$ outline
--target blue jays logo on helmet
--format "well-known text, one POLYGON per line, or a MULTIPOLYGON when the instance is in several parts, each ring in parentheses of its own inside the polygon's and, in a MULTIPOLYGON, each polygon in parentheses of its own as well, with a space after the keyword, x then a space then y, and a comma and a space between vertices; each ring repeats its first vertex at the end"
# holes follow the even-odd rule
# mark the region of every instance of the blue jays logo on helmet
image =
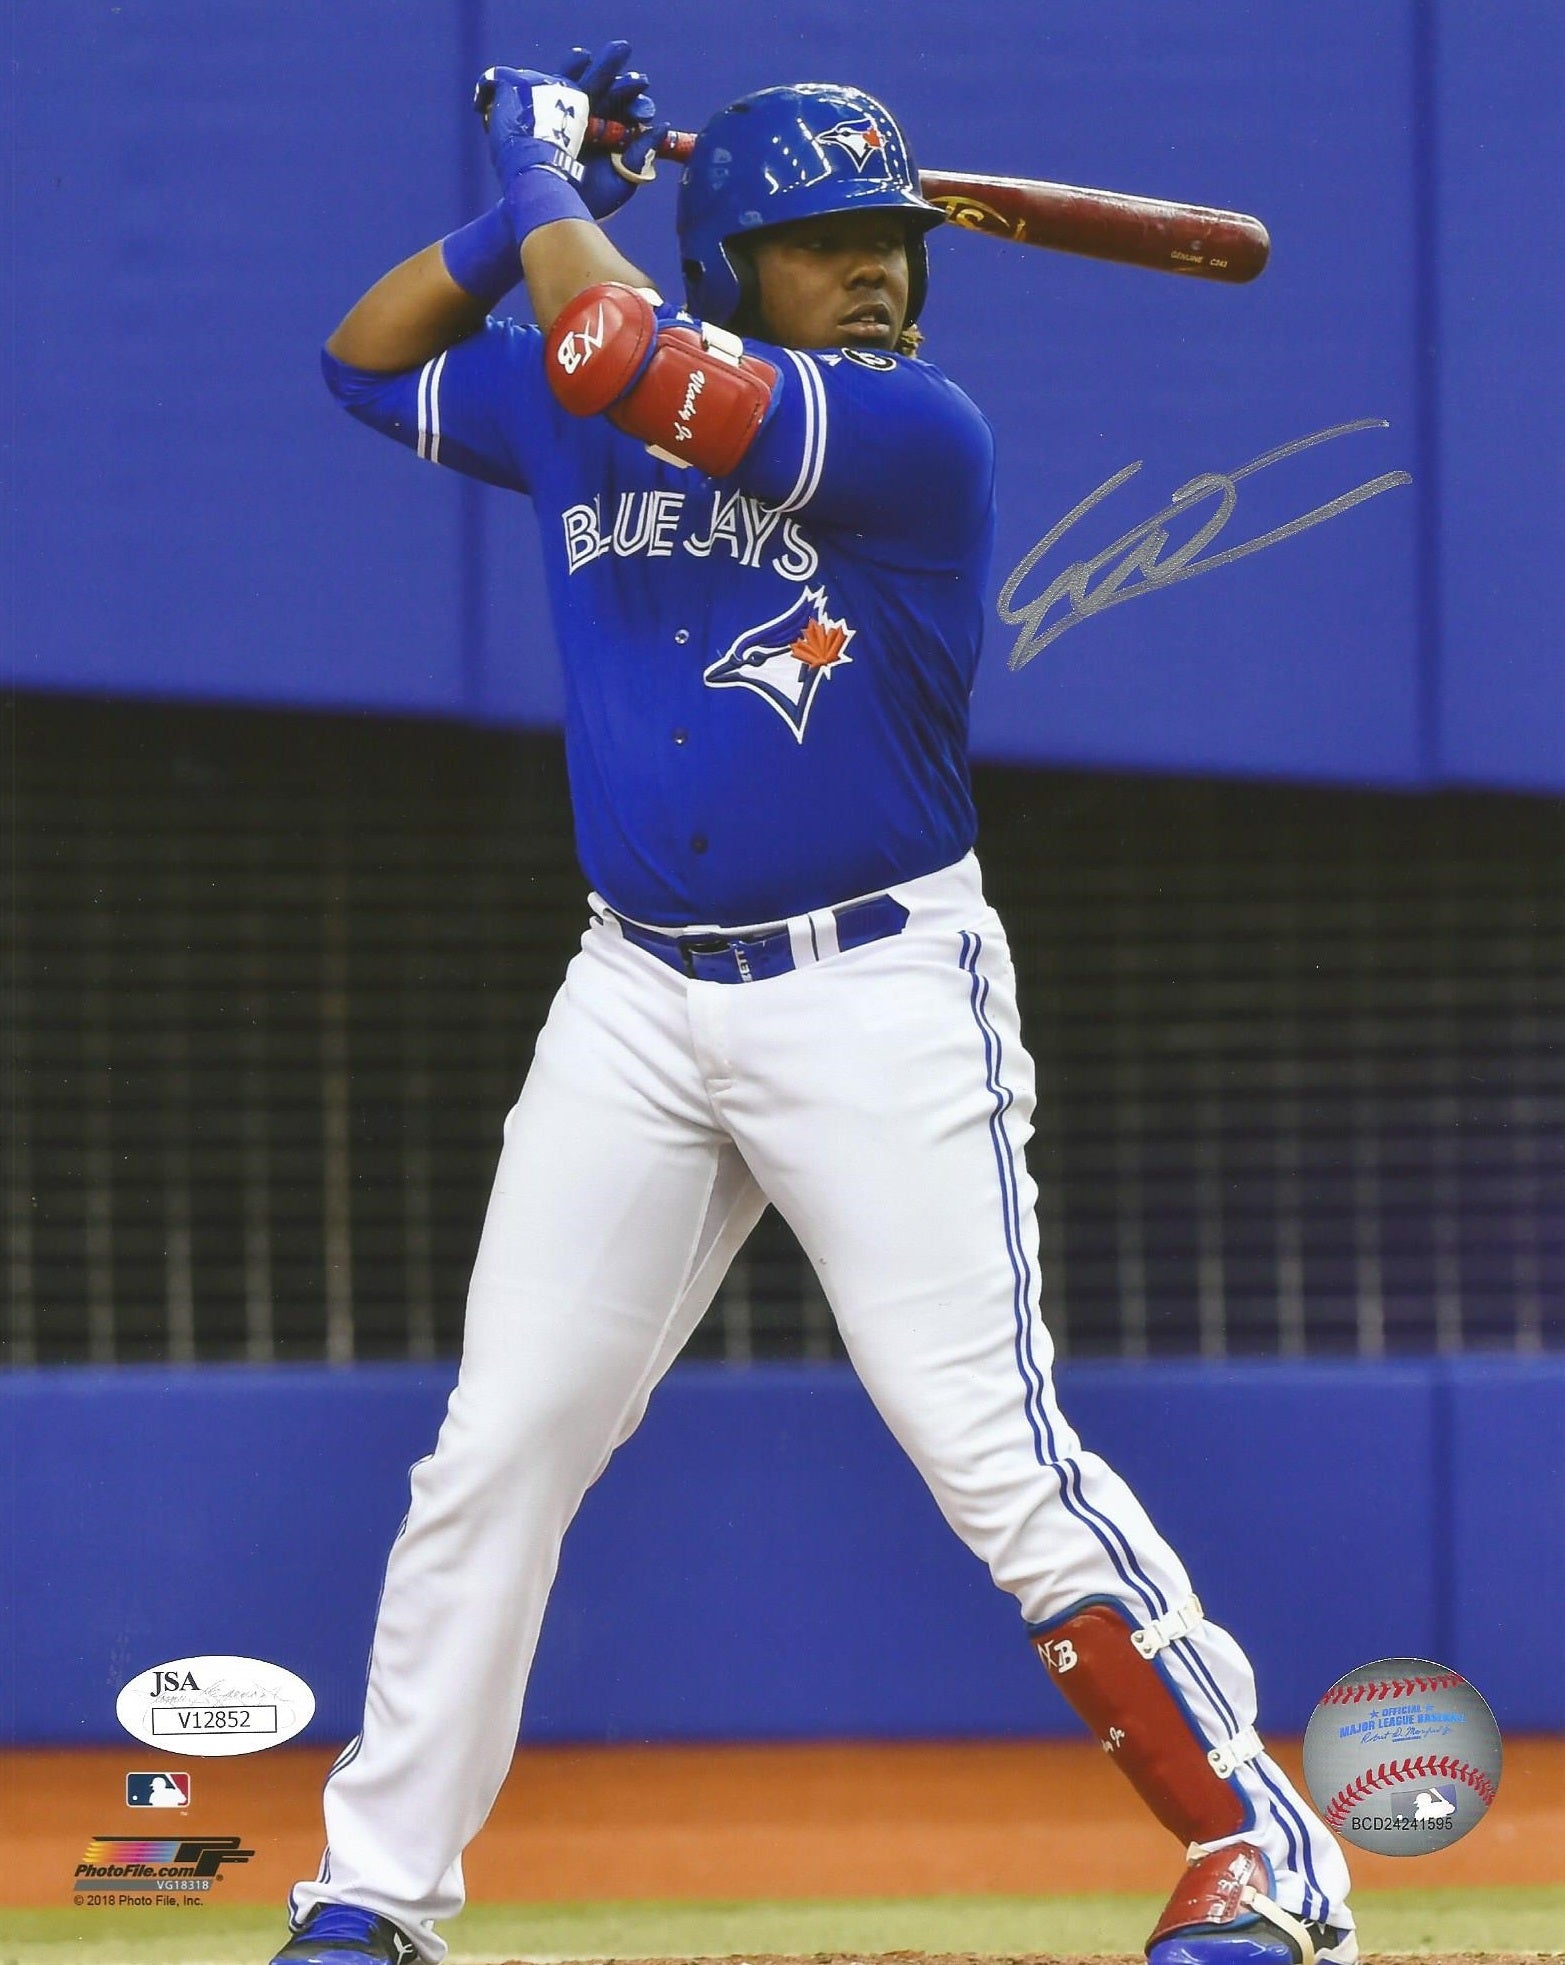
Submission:
POLYGON ((857 122, 843 121, 817 135, 816 145, 839 144, 862 174, 867 164, 874 162, 884 171, 886 167, 886 141, 877 124, 871 118, 857 122))
POLYGON ((701 130, 680 183, 677 220, 689 311, 718 325, 730 321, 740 305, 744 287, 726 242, 792 221, 867 208, 892 208, 908 214, 909 300, 906 323, 916 320, 928 287, 924 234, 945 216, 923 197, 920 177, 901 129, 884 106, 864 92, 839 84, 805 83, 759 91, 730 105, 701 130))
POLYGON ((741 686, 756 692, 789 726, 802 744, 810 711, 821 686, 832 671, 853 664, 845 649, 857 631, 828 613, 825 588, 803 588, 791 605, 775 617, 738 635, 722 656, 702 673, 709 687, 741 686))

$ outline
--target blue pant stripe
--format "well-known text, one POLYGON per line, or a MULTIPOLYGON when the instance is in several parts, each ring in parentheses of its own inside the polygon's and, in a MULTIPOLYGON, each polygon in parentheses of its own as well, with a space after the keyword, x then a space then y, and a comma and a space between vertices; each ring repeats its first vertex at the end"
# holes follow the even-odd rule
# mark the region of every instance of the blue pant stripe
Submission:
MULTIPOLYGON (((1329 1908, 1329 1902, 1315 1875, 1309 1834, 1296 1806, 1263 1770, 1257 1768, 1257 1775, 1273 1798, 1271 1812, 1285 1834, 1295 1866, 1302 1862, 1305 1879, 1319 1900, 1318 1911, 1323 1916, 1329 1908), (1293 1830, 1298 1834, 1299 1848, 1295 1849, 1293 1830)), ((1207 1664, 1189 1639, 1177 1641, 1173 1648, 1200 1683, 1205 1686, 1215 1705, 1232 1731, 1238 1731, 1238 1718, 1207 1664)), ((1315 1914, 1306 1888, 1306 1915, 1315 1914)))
MULTIPOLYGON (((1319 1899, 1320 1914, 1324 1915, 1330 1905, 1315 1875, 1309 1834, 1297 1807, 1262 1770, 1257 1769, 1258 1776, 1273 1797, 1272 1814, 1282 1827, 1292 1849, 1294 1839, 1287 1826, 1290 1822, 1298 1832, 1300 1848, 1294 1859, 1297 1864, 1301 1859, 1305 1877, 1319 1899)), ((1238 1718, 1207 1664, 1189 1639, 1178 1641, 1174 1648, 1197 1678, 1207 1689, 1217 1708, 1233 1731, 1238 1731, 1238 1718)), ((1305 1906, 1309 1907, 1309 1892, 1307 1888, 1305 1906)))
POLYGON ((1167 1596, 1142 1568, 1135 1556, 1128 1539, 1119 1525, 1088 1502, 1080 1486, 1081 1478, 1079 1464, 1071 1462, 1080 1505, 1083 1511, 1101 1521, 1119 1545, 1126 1565, 1134 1577, 1151 1616, 1156 1617, 1166 1614, 1170 1607, 1167 1596))
POLYGON ((1330 1901, 1320 1884, 1314 1865, 1309 1834, 1295 1804, 1286 1797, 1270 1775, 1258 1768, 1259 1778, 1273 1797, 1272 1812, 1275 1818, 1282 1822, 1286 1835, 1288 1821, 1296 1827, 1300 1841, 1302 1864, 1306 1886, 1304 1893, 1304 1915, 1326 1916, 1330 1909, 1330 1901))
POLYGON ((1030 1268, 1021 1247, 1020 1210, 1013 1158, 1004 1126, 1004 1114, 1014 1100, 999 1076, 1003 1055, 1000 1037, 985 1013, 989 985, 976 966, 982 947, 980 936, 963 932, 961 966, 971 975, 970 1005, 984 1043, 987 1088, 996 1102, 989 1123, 1002 1195, 1002 1216, 1007 1249, 1013 1275, 1013 1310, 1017 1331, 1015 1356, 1026 1390, 1026 1408, 1040 1464, 1053 1467, 1064 1505, 1099 1541, 1127 1592, 1141 1596, 1151 1615, 1161 1614, 1148 1594, 1149 1586, 1134 1581, 1114 1544, 1116 1539, 1130 1552, 1118 1530, 1088 1504, 1080 1488, 1080 1467, 1074 1459, 1059 1457, 1044 1398, 1044 1375, 1032 1353, 1029 1312, 1031 1289, 1030 1268))
POLYGON ((340 1753, 330 1769, 326 1778, 328 1781, 357 1757, 362 1743, 362 1734, 356 1736, 340 1753))
POLYGON ((1290 1865, 1297 1870, 1299 1860, 1299 1852, 1293 1827, 1286 1816, 1277 1807, 1274 1799, 1271 1811, 1274 1820, 1281 1829, 1288 1848, 1290 1865))
MULTIPOLYGON (((1030 1323, 1027 1313, 1031 1279, 1025 1256, 1020 1254, 1020 1203, 1015 1181, 1014 1162, 1004 1130, 1003 1115, 1013 1100, 998 1077, 1003 1064, 1003 1043, 985 1013, 989 985, 976 968, 982 944, 977 935, 964 937, 963 965, 973 977, 972 1008, 984 1036, 989 1089, 998 1102, 990 1121, 1005 1202, 1005 1226, 1014 1271, 1021 1264, 1020 1288, 1025 1292, 1017 1307, 1019 1368, 1024 1344, 1032 1376, 1023 1368, 1031 1399, 1035 1399, 1054 1465, 1063 1469, 1062 1494, 1071 1513, 1093 1529, 1125 1587, 1139 1596, 1151 1617, 1165 1614, 1169 1607, 1166 1596, 1144 1572, 1120 1526, 1085 1498, 1079 1464, 1073 1459, 1058 1459, 1045 1401, 1044 1377, 1031 1353, 1030 1323)), ((1038 1427, 1037 1417, 1032 1421, 1036 1440, 1038 1427)))
POLYGON ((1195 1648, 1189 1638, 1176 1641, 1173 1648, 1186 1664, 1192 1674, 1208 1693, 1220 1715, 1235 1733, 1239 1730, 1238 1717, 1231 1704, 1223 1693, 1210 1669, 1195 1648))
MULTIPOLYGON (((1086 1499, 1079 1462, 1071 1457, 1059 1457, 1047 1410, 1044 1375, 1033 1354, 1030 1327, 1031 1270, 1022 1248, 1019 1197, 1012 1154, 1003 1122, 1014 1098, 1002 1081, 1003 1043, 986 1013, 989 984, 977 967, 983 944, 976 932, 961 935, 961 965, 971 977, 970 1006, 984 1045, 987 1089, 995 1103, 988 1123, 1001 1187, 1003 1228, 1013 1279, 1013 1312, 1016 1324, 1015 1362, 1026 1389, 1025 1405, 1040 1464, 1053 1466, 1066 1510, 1095 1535, 1128 1593, 1140 1597, 1152 1617, 1167 1613, 1167 1596, 1143 1570, 1122 1528, 1086 1499)), ((1262 1778, 1273 1797, 1272 1811, 1288 1846, 1291 1864, 1297 1865, 1302 1854, 1306 1875, 1326 1906, 1313 1872, 1308 1836, 1297 1813, 1263 1773, 1262 1778)), ((1187 1638, 1174 1646, 1194 1678, 1204 1688, 1232 1731, 1238 1731, 1237 1716, 1203 1659, 1187 1638)))
POLYGON ((1026 1388, 1024 1404, 1040 1465, 1057 1464, 1052 1431, 1036 1403, 1040 1387, 1034 1376, 1036 1369, 1027 1338, 1027 1274, 1013 1226, 1007 1175, 1008 1152, 1003 1127, 1003 1114, 1011 1102, 1011 1093, 998 1081, 998 1041, 983 1013, 981 993, 987 988, 976 967, 981 942, 963 932, 961 966, 971 975, 970 1005, 984 1045, 987 1090, 996 1102, 988 1123, 1001 1191, 1003 1224, 1007 1254, 1013 1277, 1013 1313, 1016 1325, 1015 1353, 1017 1368, 1026 1388))

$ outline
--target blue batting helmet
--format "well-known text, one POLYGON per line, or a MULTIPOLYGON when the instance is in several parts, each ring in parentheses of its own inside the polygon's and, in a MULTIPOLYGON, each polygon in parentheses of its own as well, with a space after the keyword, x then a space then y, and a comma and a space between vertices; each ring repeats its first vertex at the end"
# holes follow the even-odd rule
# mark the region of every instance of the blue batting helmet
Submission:
POLYGON ((945 215, 922 197, 918 171, 897 122, 879 102, 861 91, 837 84, 805 83, 757 91, 737 101, 713 118, 700 133, 682 177, 678 199, 677 224, 689 311, 720 326, 731 320, 745 297, 746 270, 727 250, 728 241, 796 220, 878 206, 908 212, 909 302, 906 325, 915 321, 926 297, 928 272, 924 234, 945 215))

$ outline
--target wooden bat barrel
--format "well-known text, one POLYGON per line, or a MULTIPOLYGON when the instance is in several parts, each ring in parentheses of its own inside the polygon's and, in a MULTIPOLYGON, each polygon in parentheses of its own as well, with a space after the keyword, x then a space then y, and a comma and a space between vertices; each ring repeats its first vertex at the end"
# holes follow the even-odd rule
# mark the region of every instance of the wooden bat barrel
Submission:
MULTIPOLYGON (((1260 220, 1243 214, 1046 181, 927 171, 921 173, 921 191, 958 227, 1023 244, 1235 285, 1255 279, 1266 266, 1271 245, 1260 220)), ((599 148, 622 149, 635 133, 623 125, 593 117, 585 141, 599 148)), ((692 133, 669 131, 658 144, 657 156, 670 162, 686 162, 696 142, 692 133)))
POLYGON ((1027 244, 1221 282, 1242 283, 1255 279, 1266 266, 1270 248, 1268 233, 1259 220, 1243 214, 1049 182, 924 171, 921 182, 925 198, 945 210, 951 224, 1027 244))

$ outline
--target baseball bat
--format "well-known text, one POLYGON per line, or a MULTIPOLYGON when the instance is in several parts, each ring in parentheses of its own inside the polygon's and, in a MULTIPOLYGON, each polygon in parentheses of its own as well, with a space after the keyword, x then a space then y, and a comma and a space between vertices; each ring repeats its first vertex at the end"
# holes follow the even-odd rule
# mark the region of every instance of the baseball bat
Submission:
MULTIPOLYGON (((959 227, 1024 244, 1223 283, 1241 284, 1255 279, 1266 266, 1271 246, 1265 226, 1254 216, 1041 180, 927 171, 920 173, 923 195, 959 227)), ((593 117, 585 139, 599 148, 621 150, 636 132, 621 124, 593 117)), ((686 162, 696 139, 691 133, 669 131, 657 145, 656 156, 669 161, 686 162)))

